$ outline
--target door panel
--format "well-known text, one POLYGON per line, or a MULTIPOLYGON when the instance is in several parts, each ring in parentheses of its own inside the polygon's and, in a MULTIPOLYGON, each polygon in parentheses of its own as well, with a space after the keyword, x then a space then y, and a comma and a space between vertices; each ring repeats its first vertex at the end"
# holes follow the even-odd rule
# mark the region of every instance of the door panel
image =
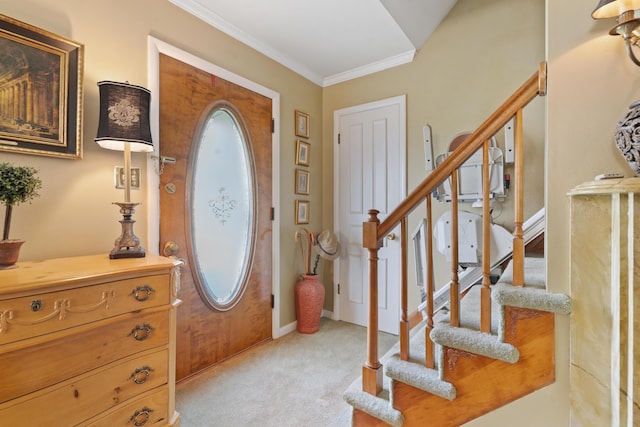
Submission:
MULTIPOLYGON (((175 164, 166 164, 160 178, 160 241, 161 247, 172 241, 178 249, 177 256, 185 259, 187 265, 182 268, 181 288, 177 296, 184 302, 178 307, 177 326, 177 379, 182 379, 264 340, 271 338, 272 249, 272 226, 270 213, 272 204, 271 135, 272 106, 270 99, 170 57, 160 54, 160 155, 175 158, 175 164), (190 252, 192 232, 190 221, 191 191, 188 187, 191 179, 194 138, 198 138, 213 106, 222 102, 231 107, 238 113, 247 132, 254 161, 257 186, 255 190, 256 202, 255 247, 245 290, 241 299, 231 308, 225 311, 218 311, 205 304, 194 283, 198 275, 190 252)), ((212 184, 211 192, 217 197, 219 190, 212 184)), ((220 254, 224 253, 225 247, 219 243, 220 254)), ((216 236, 212 235, 211 239, 215 243, 216 236)))
MULTIPOLYGON (((380 211, 379 217, 382 221, 400 202, 406 194, 405 173, 404 96, 372 105, 355 107, 355 111, 338 112, 338 130, 341 138, 338 147, 339 181, 336 186, 338 202, 338 229, 346 253, 340 258, 339 281, 341 285, 340 306, 340 319, 365 326, 368 318, 368 253, 362 246, 362 224, 368 217, 367 211, 374 208, 380 211)), ((379 317, 379 328, 386 332, 397 333, 399 324, 400 244, 399 240, 385 239, 383 248, 379 251, 378 271, 379 285, 378 297, 379 317)))

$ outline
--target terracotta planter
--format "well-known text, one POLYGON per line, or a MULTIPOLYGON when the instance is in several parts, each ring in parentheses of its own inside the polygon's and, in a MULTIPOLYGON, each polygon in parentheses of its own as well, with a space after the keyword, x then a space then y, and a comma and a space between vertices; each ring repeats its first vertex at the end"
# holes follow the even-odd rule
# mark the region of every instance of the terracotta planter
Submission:
POLYGON ((17 261, 19 256, 20 249, 22 245, 25 241, 17 239, 9 239, 0 241, 0 269, 4 269, 13 267, 17 261))
POLYGON ((298 332, 308 334, 312 334, 318 331, 325 295, 325 291, 324 286, 318 281, 318 275, 302 275, 302 279, 296 284, 294 289, 296 309, 297 325, 298 332))

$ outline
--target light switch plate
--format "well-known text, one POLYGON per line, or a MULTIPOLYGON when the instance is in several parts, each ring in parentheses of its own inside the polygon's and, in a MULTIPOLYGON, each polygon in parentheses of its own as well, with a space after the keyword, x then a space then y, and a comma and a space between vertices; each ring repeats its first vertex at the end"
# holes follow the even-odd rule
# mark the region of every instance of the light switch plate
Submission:
MULTIPOLYGON (((124 167, 120 166, 116 166, 114 169, 114 176, 115 188, 120 189, 125 189, 125 180, 124 167)), ((140 168, 131 168, 131 189, 140 190, 140 182, 141 172, 140 168)))

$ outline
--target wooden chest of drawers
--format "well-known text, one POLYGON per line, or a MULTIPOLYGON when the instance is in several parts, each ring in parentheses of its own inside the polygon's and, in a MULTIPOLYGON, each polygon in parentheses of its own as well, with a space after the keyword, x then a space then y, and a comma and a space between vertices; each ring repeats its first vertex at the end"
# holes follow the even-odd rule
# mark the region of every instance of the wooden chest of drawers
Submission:
POLYGON ((175 338, 177 295, 179 284, 179 261, 151 255, 144 258, 110 260, 106 254, 19 263, 17 268, 0 271, 0 426, 124 426, 179 426, 179 415, 175 410, 175 338))

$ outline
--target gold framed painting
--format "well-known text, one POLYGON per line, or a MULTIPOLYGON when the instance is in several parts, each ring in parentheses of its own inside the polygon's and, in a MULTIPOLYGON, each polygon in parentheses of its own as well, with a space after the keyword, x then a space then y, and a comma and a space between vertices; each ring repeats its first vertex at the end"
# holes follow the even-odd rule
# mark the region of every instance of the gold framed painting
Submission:
POLYGON ((296 165, 306 166, 310 166, 310 151, 311 147, 309 143, 300 140, 296 140, 296 165))
POLYGON ((295 169, 295 194, 308 195, 310 194, 310 173, 311 172, 299 169, 295 169))
POLYGON ((0 50, 3 61, 3 78, 0 84, 0 151, 7 151, 63 158, 78 159, 82 158, 82 91, 84 46, 79 43, 6 16, 0 14, 0 50))
POLYGON ((310 132, 310 119, 309 115, 300 111, 296 110, 295 113, 295 135, 301 137, 305 138, 309 138, 310 132))
POLYGON ((309 224, 310 201, 296 200, 295 203, 295 224, 309 224))

